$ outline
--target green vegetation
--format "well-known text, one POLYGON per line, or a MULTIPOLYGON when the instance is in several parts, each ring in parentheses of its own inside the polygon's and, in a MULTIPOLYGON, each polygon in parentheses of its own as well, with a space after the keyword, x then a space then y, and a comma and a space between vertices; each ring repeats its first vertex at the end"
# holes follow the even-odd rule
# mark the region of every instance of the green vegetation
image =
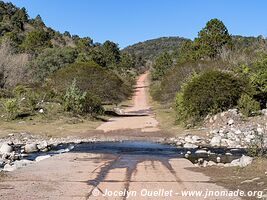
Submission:
POLYGON ((197 38, 192 41, 188 40, 184 42, 172 52, 167 51, 154 59, 152 66, 152 78, 151 95, 153 99, 161 103, 162 105, 171 107, 175 104, 176 119, 179 123, 195 125, 200 122, 208 115, 223 111, 232 108, 239 108, 242 113, 246 116, 253 116, 260 109, 266 108, 267 98, 266 88, 267 78, 267 67, 266 56, 267 46, 266 40, 262 37, 251 37, 231 36, 223 22, 217 19, 211 19, 199 33, 197 38))
POLYGON ((0 110, 3 114, 3 119, 13 120, 17 118, 29 118, 48 117, 53 112, 52 107, 46 105, 53 105, 57 107, 59 115, 71 114, 94 117, 96 115, 103 114, 103 104, 116 104, 127 99, 131 96, 136 75, 145 70, 146 64, 141 57, 137 57, 126 52, 121 52, 117 44, 111 41, 107 41, 102 44, 96 43, 89 37, 82 38, 76 35, 72 35, 68 32, 62 33, 56 31, 46 26, 39 14, 31 20, 26 12, 25 8, 19 9, 11 3, 0 2, 0 97, 1 105, 0 110))
POLYGON ((249 117, 256 113, 256 112, 260 110, 260 103, 255 100, 250 96, 246 94, 243 94, 238 101, 238 107, 241 112, 245 117, 249 117))
POLYGON ((50 83, 55 92, 59 95, 66 91, 64 90, 70 86, 74 79, 76 79, 78 88, 83 92, 88 92, 93 95, 101 99, 102 103, 117 103, 131 96, 132 90, 131 85, 130 85, 124 81, 117 75, 111 70, 104 69, 97 64, 91 61, 87 63, 78 63, 72 64, 64 68, 57 71, 50 79, 50 83))
POLYGON ((171 55, 165 52, 156 59, 155 62, 152 73, 152 79, 155 80, 159 80, 166 74, 167 70, 168 70, 172 67, 173 63, 171 56, 171 55))
POLYGON ((209 114, 215 114, 219 112, 224 111, 237 105, 237 101, 243 93, 247 91, 247 82, 229 73, 212 70, 203 72, 199 75, 195 75, 189 80, 184 84, 181 90, 177 95, 176 100, 177 120, 183 122, 195 124, 195 122, 198 122, 209 114))
POLYGON ((152 61, 158 56, 164 52, 172 53, 173 52, 180 48, 180 47, 185 41, 189 41, 191 40, 179 37, 163 37, 161 38, 149 40, 142 42, 140 42, 131 46, 124 48, 123 52, 131 53, 129 54, 134 55, 137 57, 142 57, 143 59, 152 61))

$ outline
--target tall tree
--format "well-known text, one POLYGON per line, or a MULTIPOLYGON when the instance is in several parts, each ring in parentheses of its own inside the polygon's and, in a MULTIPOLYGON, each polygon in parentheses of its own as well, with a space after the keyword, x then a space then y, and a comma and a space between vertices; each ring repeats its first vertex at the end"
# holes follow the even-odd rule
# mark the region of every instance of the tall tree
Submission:
POLYGON ((119 63, 120 61, 120 51, 118 45, 110 41, 105 41, 107 42, 104 42, 101 49, 102 49, 103 54, 106 64, 107 67, 113 67, 119 63))
POLYGON ((200 51, 201 54, 205 56, 209 56, 209 57, 213 58, 217 56, 222 47, 228 44, 231 44, 231 36, 230 36, 226 27, 223 22, 215 18, 208 21, 206 25, 198 34, 198 38, 196 38, 195 43, 200 51))
POLYGON ((171 55, 168 53, 166 52, 162 54, 155 60, 155 63, 153 67, 152 78, 155 80, 160 80, 172 66, 173 65, 173 61, 171 55))

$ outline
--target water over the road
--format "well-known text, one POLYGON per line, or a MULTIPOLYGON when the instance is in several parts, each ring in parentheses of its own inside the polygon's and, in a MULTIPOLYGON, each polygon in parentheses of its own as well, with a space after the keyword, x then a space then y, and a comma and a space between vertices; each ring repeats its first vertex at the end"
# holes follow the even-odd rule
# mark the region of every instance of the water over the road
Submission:
POLYGON ((146 141, 118 141, 116 142, 97 142, 93 143, 69 144, 62 144, 53 149, 49 152, 45 153, 36 153, 29 155, 28 159, 33 160, 38 156, 43 155, 53 155, 70 152, 85 153, 111 154, 116 155, 135 155, 147 157, 151 156, 155 157, 164 158, 184 158, 186 154, 190 154, 188 158, 192 163, 197 163, 199 158, 203 158, 204 160, 217 162, 217 157, 220 157, 222 163, 228 163, 235 159, 240 158, 243 154, 247 154, 245 149, 235 149, 219 148, 203 147, 201 152, 199 152, 200 149, 188 149, 168 144, 159 143, 146 141))

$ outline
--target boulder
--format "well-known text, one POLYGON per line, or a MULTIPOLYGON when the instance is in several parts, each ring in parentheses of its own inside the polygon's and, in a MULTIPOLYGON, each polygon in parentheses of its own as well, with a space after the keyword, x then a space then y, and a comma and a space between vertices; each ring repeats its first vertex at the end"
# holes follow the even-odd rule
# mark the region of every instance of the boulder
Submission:
POLYGON ((27 153, 31 153, 38 152, 39 149, 38 148, 36 143, 32 143, 30 144, 26 144, 24 148, 25 152, 27 153))
POLYGON ((191 136, 189 135, 184 138, 184 139, 186 143, 194 143, 194 142, 191 136))
POLYGON ((240 159, 236 159, 231 162, 231 166, 235 166, 244 167, 252 163, 253 159, 252 157, 247 156, 243 155, 240 159))
POLYGON ((37 148, 40 150, 46 149, 48 147, 48 143, 45 141, 43 141, 41 142, 37 145, 37 148))
POLYGON ((212 146, 220 146, 221 144, 221 138, 222 140, 221 136, 215 136, 211 139, 210 144, 212 146))
POLYGON ((0 154, 8 154, 12 152, 13 151, 13 147, 7 143, 3 143, 1 146, 0 150, 0 154))
POLYGON ((199 143, 201 140, 202 139, 198 136, 194 135, 195 136, 192 136, 193 143, 199 143))

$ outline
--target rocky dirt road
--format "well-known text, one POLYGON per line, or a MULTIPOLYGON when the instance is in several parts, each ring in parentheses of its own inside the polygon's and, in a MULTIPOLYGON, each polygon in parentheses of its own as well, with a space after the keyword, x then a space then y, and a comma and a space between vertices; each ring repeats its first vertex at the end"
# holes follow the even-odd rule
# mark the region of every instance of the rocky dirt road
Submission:
MULTIPOLYGON (((24 200, 49 199, 62 200, 113 199, 203 199, 207 190, 212 193, 226 190, 210 181, 209 177, 197 172, 190 171, 188 168, 195 166, 191 162, 185 159, 172 157, 168 155, 146 154, 129 152, 125 153, 120 152, 116 153, 90 152, 73 152, 61 154, 7 174, 7 176, 0 180, 0 200, 15 200, 20 199, 24 200), (189 197, 181 192, 194 191, 199 193, 189 197)), ((134 106, 127 109, 125 113, 145 113, 149 116, 133 117, 115 118, 97 128, 106 131, 124 129, 139 129, 144 132, 158 130, 158 122, 154 119, 147 102, 146 87, 148 74, 146 73, 138 79, 136 94, 134 98, 134 106)), ((229 199, 229 197, 211 196, 205 199, 229 199)))

